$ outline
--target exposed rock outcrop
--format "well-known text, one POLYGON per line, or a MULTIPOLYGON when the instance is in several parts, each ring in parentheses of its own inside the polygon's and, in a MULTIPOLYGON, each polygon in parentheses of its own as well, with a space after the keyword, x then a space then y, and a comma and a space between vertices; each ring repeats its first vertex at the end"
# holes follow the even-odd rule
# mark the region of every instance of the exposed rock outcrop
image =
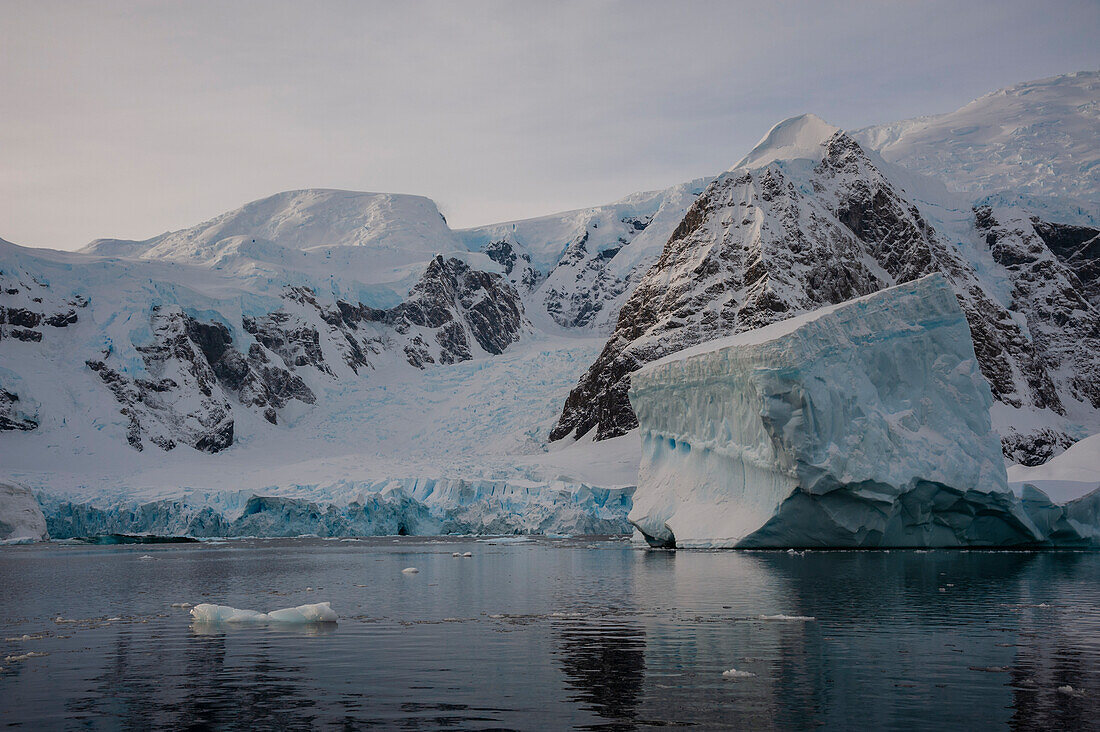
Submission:
MULTIPOLYGON (((655 263, 621 309, 616 328, 600 355, 570 394, 550 439, 596 431, 597 440, 620 435, 638 424, 627 399, 631 372, 657 358, 711 339, 764 326, 823 305, 834 304, 938 271, 948 278, 967 317, 983 375, 989 380, 996 400, 1010 407, 1063 417, 1067 398, 1093 404, 1100 350, 1095 346, 1097 311, 1081 294, 1080 280, 1053 254, 1033 228, 993 232, 985 211, 976 212, 975 241, 960 244, 937 232, 918 206, 843 132, 833 131, 792 162, 753 152, 763 165, 736 168, 719 177, 693 205, 655 263), (991 251, 1015 286, 1010 310, 998 299, 994 284, 980 276, 962 246, 991 251)), ((1005 452, 1018 460, 1040 460, 1074 437, 1049 426, 1015 429, 997 425, 1005 431, 1005 452)))
POLYGON ((218 322, 204 323, 186 314, 177 306, 153 307, 151 318, 153 343, 137 347, 145 366, 146 376, 129 376, 112 366, 110 357, 89 360, 86 365, 96 373, 122 406, 121 413, 128 419, 127 440, 132 447, 141 451, 146 440, 168 451, 181 442, 204 452, 217 452, 231 446, 234 436, 234 421, 227 395, 233 395, 241 405, 260 410, 269 422, 277 423, 277 411, 291 399, 313 404, 315 396, 300 377, 274 364, 262 346, 253 343, 247 356, 235 349, 228 327, 218 322))

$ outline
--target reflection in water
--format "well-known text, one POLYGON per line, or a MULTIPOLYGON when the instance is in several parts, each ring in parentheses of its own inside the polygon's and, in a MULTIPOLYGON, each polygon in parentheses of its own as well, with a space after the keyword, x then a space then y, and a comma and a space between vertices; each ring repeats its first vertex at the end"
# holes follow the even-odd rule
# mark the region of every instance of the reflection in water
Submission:
POLYGON ((85 726, 114 729, 182 728, 617 729, 693 726, 697 729, 1089 729, 1100 712, 1100 553, 885 552, 670 552, 633 550, 617 542, 543 540, 514 546, 410 539, 381 539, 345 544, 316 541, 247 542, 156 550, 157 562, 140 562, 127 547, 16 547, 0 553, 0 658, 46 653, 0 663, 0 722, 32 729, 85 726), (266 608, 327 599, 341 616, 338 627, 241 627, 198 624, 171 604, 184 598, 266 608), (64 589, 85 584, 94 576, 97 592, 72 594, 64 589), (452 559, 454 549, 475 553, 471 559, 452 559), (410 565, 422 570, 414 577, 401 573, 410 565))
POLYGON ((169 662, 162 656, 149 654, 145 644, 159 642, 159 638, 139 639, 129 628, 118 632, 110 662, 89 684, 94 691, 69 705, 70 717, 76 719, 117 718, 124 729, 143 730, 161 728, 208 729, 232 727, 241 729, 304 728, 311 724, 316 701, 301 682, 303 669, 275 656, 262 641, 247 654, 235 656, 228 651, 225 636, 212 635, 195 639, 174 651, 169 662), (166 675, 173 677, 173 683, 166 683, 166 675))
POLYGON ((338 630, 339 626, 337 622, 297 623, 290 623, 254 626, 246 624, 237 624, 220 622, 198 621, 193 621, 189 627, 192 633, 197 636, 220 636, 234 632, 270 632, 285 635, 296 635, 313 637, 330 635, 338 630))
POLYGON ((635 623, 620 621, 603 622, 598 619, 590 622, 554 621, 554 634, 557 639, 556 655, 569 687, 575 691, 570 700, 581 704, 611 723, 607 725, 593 725, 590 729, 632 729, 643 685, 645 669, 645 634, 635 623))

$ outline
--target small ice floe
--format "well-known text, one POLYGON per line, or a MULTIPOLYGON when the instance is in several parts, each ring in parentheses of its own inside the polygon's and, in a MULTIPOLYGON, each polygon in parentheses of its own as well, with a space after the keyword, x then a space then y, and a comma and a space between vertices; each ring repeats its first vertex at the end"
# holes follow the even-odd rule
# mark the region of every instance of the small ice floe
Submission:
POLYGON ((5 657, 4 662, 9 663, 20 662, 31 658, 47 656, 49 654, 42 652, 28 652, 28 653, 17 655, 10 655, 5 657))
POLYGON ((57 616, 53 621, 57 624, 69 624, 81 622, 81 621, 74 619, 66 619, 61 616, 57 616))
POLYGON ((502 537, 495 537, 483 539, 479 539, 478 542, 493 545, 501 545, 518 544, 531 543, 535 540, 528 536, 504 536, 502 537))
POLYGON ((150 555, 143 555, 139 557, 139 560, 152 560, 155 558, 150 555))
POLYGON ((452 555, 452 557, 457 557, 455 558, 461 557, 463 556, 461 552, 453 552, 452 555))
POLYGON ((1071 696, 1084 696, 1088 693, 1083 689, 1076 689, 1070 685, 1065 685, 1057 687, 1057 692, 1063 694, 1071 696))
POLYGON ((310 592, 314 591, 314 588, 312 587, 306 587, 305 590, 306 592, 310 592))
POLYGON ((25 634, 21 636, 9 637, 3 638, 7 642, 24 642, 34 640, 39 640, 48 636, 45 632, 31 635, 29 634, 25 634))
POLYGON ((780 614, 775 614, 773 615, 759 615, 757 619, 769 621, 792 621, 807 622, 814 621, 817 619, 812 616, 790 615, 780 614))
POLYGON ((504 614, 490 614, 488 617, 491 619, 503 619, 508 616, 504 614))
POLYGON ((266 624, 277 623, 293 624, 336 623, 339 616, 331 609, 329 601, 275 610, 267 613, 205 603, 195 606, 190 612, 195 621, 202 623, 266 624))
POLYGON ((407 567, 400 571, 405 574, 415 574, 419 573, 419 569, 415 567, 407 567))
POLYGON ((171 606, 172 608, 187 609, 194 607, 193 604, 186 602, 180 602, 176 603, 172 603, 171 606))
POLYGON ((722 672, 722 677, 728 679, 737 679, 755 677, 757 674, 750 672, 732 668, 722 672))
POLYGON ((792 548, 787 550, 787 554, 794 556, 804 556, 806 551, 798 551, 792 548))
POLYGON ((465 558, 470 558, 474 555, 471 554, 473 553, 468 551, 468 552, 463 553, 462 556, 465 558))

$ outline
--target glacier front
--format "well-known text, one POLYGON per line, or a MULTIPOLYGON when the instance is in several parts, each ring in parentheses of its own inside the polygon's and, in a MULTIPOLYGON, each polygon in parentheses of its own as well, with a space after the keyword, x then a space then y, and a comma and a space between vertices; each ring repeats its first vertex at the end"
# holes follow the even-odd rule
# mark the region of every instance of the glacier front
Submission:
POLYGON ((990 426, 991 391, 980 371, 966 319, 948 282, 936 274, 762 328, 690 348, 649 364, 631 377, 630 399, 640 422, 642 461, 630 520, 652 545, 691 547, 932 547, 1035 545, 1047 540, 1009 489, 998 436, 990 426))

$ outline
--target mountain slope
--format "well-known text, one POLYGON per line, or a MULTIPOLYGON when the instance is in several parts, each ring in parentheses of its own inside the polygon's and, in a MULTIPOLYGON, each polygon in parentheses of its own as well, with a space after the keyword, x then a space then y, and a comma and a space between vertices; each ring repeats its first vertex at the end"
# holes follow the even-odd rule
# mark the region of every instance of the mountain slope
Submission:
POLYGON ((600 356, 571 393, 550 439, 584 435, 595 427, 597 440, 620 435, 637 425, 627 397, 630 373, 655 358, 711 339, 759 327, 826 304, 834 304, 937 271, 947 275, 969 320, 981 368, 1003 408, 999 415, 1006 454, 1020 461, 1040 462, 1100 423, 1100 317, 1075 272, 1050 251, 1033 229, 1000 227, 995 234, 989 208, 970 212, 966 203, 867 154, 851 137, 809 115, 779 123, 740 164, 718 178, 697 200, 621 310, 615 330, 600 356))
POLYGON ((852 134, 864 146, 879 151, 884 159, 941 180, 954 190, 982 194, 1006 191, 1025 200, 1059 197, 1080 201, 1094 218, 1100 211, 1100 71, 1086 71, 1022 83, 986 95, 953 112, 865 128, 852 134))
POLYGON ((623 302, 641 275, 659 255, 662 246, 684 214, 711 179, 701 178, 660 191, 633 194, 613 204, 525 220, 504 223, 456 232, 470 250, 485 252, 504 267, 510 279, 525 298, 529 315, 547 328, 609 330, 623 302))

